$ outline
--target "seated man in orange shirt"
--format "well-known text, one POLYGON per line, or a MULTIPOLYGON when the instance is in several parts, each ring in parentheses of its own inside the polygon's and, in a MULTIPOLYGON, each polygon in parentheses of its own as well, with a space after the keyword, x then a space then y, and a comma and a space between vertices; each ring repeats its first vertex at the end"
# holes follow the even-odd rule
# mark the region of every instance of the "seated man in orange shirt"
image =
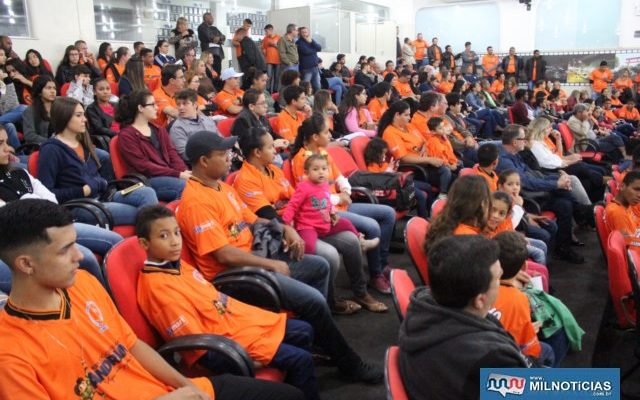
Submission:
MULTIPOLYGON (((165 340, 192 334, 213 334, 225 336, 235 341, 244 348, 255 362, 281 369, 287 375, 284 381, 304 391, 306 399, 319 399, 312 357, 308 350, 312 344, 313 331, 310 325, 303 321, 287 318, 286 314, 267 311, 241 302, 222 294, 193 267, 181 260, 182 239, 179 227, 172 211, 162 205, 142 209, 136 218, 136 234, 141 245, 147 253, 147 260, 144 267, 139 273, 137 299, 142 312, 165 340)), ((217 353, 209 351, 191 351, 182 354, 189 367, 198 363, 213 371, 224 369, 224 362, 217 353)))
POLYGON ((184 88, 185 82, 184 72, 179 65, 169 64, 164 66, 161 72, 161 85, 152 93, 157 106, 157 118, 152 122, 160 127, 167 127, 170 118, 173 119, 177 118, 179 114, 176 102, 174 98, 175 94, 184 88))
POLYGON ((462 163, 455 155, 451 144, 448 138, 448 132, 445 124, 443 118, 439 117, 431 117, 427 123, 430 133, 427 138, 427 152, 428 156, 437 158, 443 161, 443 165, 449 168, 452 172, 456 172, 462 165, 462 163))
POLYGON ((408 99, 415 101, 420 97, 414 94, 409 83, 412 75, 411 71, 404 69, 399 75, 393 86, 398 92, 399 96, 403 99, 407 100, 408 99))
POLYGON ((239 78, 245 74, 236 72, 233 68, 228 68, 222 71, 220 78, 224 83, 222 90, 215 96, 214 101, 218 106, 219 110, 225 115, 229 117, 235 117, 243 110, 242 98, 245 92, 240 89, 240 82, 239 78))
POLYGON ((279 284, 282 307, 291 311, 301 319, 311 323, 315 333, 315 342, 335 363, 343 378, 373 383, 381 381, 383 375, 381 369, 366 363, 352 350, 333 321, 326 299, 330 269, 328 262, 322 257, 304 254, 304 243, 294 228, 274 222, 276 228, 283 230, 282 240, 284 246, 273 254, 273 249, 262 247, 263 255, 256 255, 251 252, 254 238, 251 228, 256 223, 270 221, 258 217, 243 203, 235 190, 220 179, 228 174, 230 166, 230 149, 234 147, 237 137, 223 138, 212 132, 202 131, 191 136, 186 147, 186 154, 193 168, 193 176, 187 183, 175 215, 182 232, 184 245, 193 256, 195 266, 206 280, 212 280, 220 271, 250 265, 268 270, 279 284))
POLYGON ((510 333, 520 348, 523 354, 537 359, 543 364, 548 366, 557 367, 568 351, 567 337, 562 328, 551 337, 558 335, 558 345, 553 341, 555 348, 548 344, 539 340, 537 335, 542 326, 541 322, 532 322, 530 304, 527 295, 522 292, 523 286, 517 275, 527 266, 527 242, 523 234, 513 231, 504 231, 493 237, 500 247, 499 261, 503 271, 495 303, 490 313, 498 319, 506 331, 510 333))
POLYGON ((4 378, 0 380, 0 399, 94 399, 98 398, 121 399, 219 399, 302 399, 299 390, 288 386, 249 378, 225 375, 208 378, 187 379, 167 363, 160 355, 139 339, 119 313, 108 294, 95 278, 86 272, 77 270, 82 256, 77 247, 72 215, 62 207, 45 200, 29 199, 10 203, 0 209, 0 258, 6 261, 12 271, 12 290, 4 311, 0 311, 0 361, 4 378))
POLYGON ((499 72, 496 74, 496 78, 492 83, 489 92, 493 94, 495 96, 497 96, 504 91, 504 85, 506 77, 506 76, 503 72, 499 72))
POLYGON ((629 99, 626 103, 624 107, 620 108, 617 113, 618 117, 633 125, 635 127, 639 127, 640 117, 640 113, 636 107, 635 108, 636 103, 633 99, 629 99))
POLYGON ((619 230, 624 235, 627 246, 636 250, 640 249, 640 171, 630 171, 625 176, 620 187, 619 192, 614 199, 605 207, 605 219, 608 231, 619 230))
POLYGON ((284 139, 293 144, 298 133, 298 129, 306 117, 310 109, 306 101, 306 94, 304 89, 299 86, 287 86, 281 94, 283 97, 286 105, 282 111, 277 115, 277 134, 284 139))
POLYGON ((153 50, 147 48, 143 48, 140 52, 140 56, 143 62, 144 66, 144 81, 150 91, 154 91, 159 86, 161 77, 161 71, 160 67, 154 64, 154 57, 153 50))
POLYGON ((392 86, 387 82, 382 82, 375 84, 372 90, 373 99, 371 99, 367 107, 368 107, 373 122, 377 123, 388 108, 392 92, 392 86))

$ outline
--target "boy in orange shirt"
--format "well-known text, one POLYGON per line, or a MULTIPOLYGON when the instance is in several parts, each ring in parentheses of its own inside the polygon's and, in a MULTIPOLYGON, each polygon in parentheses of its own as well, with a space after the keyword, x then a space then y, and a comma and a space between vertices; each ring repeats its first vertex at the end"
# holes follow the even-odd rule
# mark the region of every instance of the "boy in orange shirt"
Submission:
POLYGON ((143 62, 144 66, 144 81, 150 91, 154 91, 160 85, 161 71, 160 67, 154 64, 154 57, 153 50, 147 48, 143 48, 140 52, 140 56, 143 62))
POLYGON ((417 102, 418 96, 414 94, 409 83, 412 75, 410 71, 405 69, 400 74, 397 80, 393 83, 393 87, 398 91, 398 93, 402 99, 411 99, 417 102))
POLYGON ((640 171, 631 171, 626 174, 623 180, 618 193, 614 199, 605 207, 605 223, 609 231, 620 230, 624 236, 627 246, 635 250, 640 249, 640 216, 637 212, 640 202, 640 171))
MULTIPOLYGON (((242 346, 253 360, 261 364, 281 369, 286 375, 286 382, 302 390, 306 399, 319 399, 312 357, 308 350, 312 344, 313 330, 309 324, 303 321, 287 318, 285 313, 274 313, 240 302, 221 293, 194 268, 181 260, 182 239, 179 227, 172 211, 162 205, 142 209, 136 218, 136 233, 140 244, 147 252, 147 260, 138 278, 138 303, 143 313, 165 340, 192 334, 215 334, 230 338, 242 346)), ((217 370, 225 364, 215 352, 191 351, 182 354, 189 366, 198 363, 210 370, 217 370)))
POLYGON ((369 101, 368 108, 373 122, 377 123, 388 108, 392 92, 392 86, 387 82, 380 82, 373 86, 372 93, 374 98, 369 101))
POLYGON ((608 67, 607 61, 601 61, 599 68, 593 70, 589 76, 589 80, 592 86, 594 98, 600 94, 601 94, 604 89, 608 87, 609 83, 611 83, 613 79, 613 75, 611 71, 608 67))
POLYGON ((462 165, 462 163, 456 156, 453 151, 453 149, 448 137, 447 129, 443 119, 439 117, 431 117, 427 123, 429 129, 431 133, 428 135, 427 144, 427 153, 430 157, 434 157, 442 160, 444 164, 443 165, 449 168, 452 172, 456 172, 462 165))
POLYGON ((299 86, 288 86, 280 95, 283 96, 286 105, 282 111, 277 115, 277 134, 282 138, 292 143, 294 142, 298 133, 298 129, 306 117, 305 111, 307 113, 310 109, 306 102, 306 94, 304 89, 299 86))
POLYGON ((477 153, 478 163, 473 168, 477 174, 481 176, 486 180, 491 192, 494 192, 498 190, 498 175, 495 171, 499 161, 500 150, 495 144, 487 143, 479 147, 477 153))
POLYGON ((215 96, 214 101, 223 115, 230 117, 235 117, 243 110, 242 99, 244 92, 240 88, 240 83, 239 78, 243 76, 243 73, 238 73, 232 68, 228 68, 222 71, 220 78, 224 83, 222 90, 215 96))
POLYGON ((139 339, 118 312, 110 297, 96 279, 86 272, 78 270, 78 264, 82 256, 75 244, 76 237, 71 214, 63 208, 46 200, 28 199, 8 204, 0 209, 0 257, 8 263, 12 271, 13 287, 5 310, 0 312, 0 361, 4 375, 0 382, 0 398, 33 399, 109 398, 114 399, 171 398, 214 399, 279 399, 283 395, 290 399, 301 399, 300 393, 291 387, 248 378, 225 375, 208 378, 187 379, 167 363, 160 355, 139 339))

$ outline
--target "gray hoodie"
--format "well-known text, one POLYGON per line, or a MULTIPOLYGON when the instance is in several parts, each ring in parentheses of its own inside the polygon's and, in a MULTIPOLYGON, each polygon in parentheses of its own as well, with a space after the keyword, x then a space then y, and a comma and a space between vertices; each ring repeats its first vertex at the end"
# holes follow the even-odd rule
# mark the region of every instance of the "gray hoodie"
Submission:
POLYGON ((218 134, 218 130, 215 121, 211 118, 198 113, 197 119, 179 118, 171 125, 169 133, 171 139, 178 153, 183 159, 188 161, 185 155, 185 150, 186 144, 190 136, 199 131, 209 131, 218 134))
POLYGON ((405 319, 401 326, 399 337, 400 354, 399 363, 405 387, 410 399, 448 399, 455 400, 479 398, 479 378, 480 368, 487 367, 514 368, 525 368, 530 366, 513 339, 493 316, 482 318, 461 310, 441 306, 435 302, 428 287, 420 287, 413 292, 405 319))

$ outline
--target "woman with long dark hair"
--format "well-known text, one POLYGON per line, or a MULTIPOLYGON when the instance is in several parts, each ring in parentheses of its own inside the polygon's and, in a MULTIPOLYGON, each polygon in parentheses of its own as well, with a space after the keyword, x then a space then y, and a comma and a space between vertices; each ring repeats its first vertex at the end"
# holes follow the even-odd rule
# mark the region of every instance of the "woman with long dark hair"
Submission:
POLYGON ((126 63, 124 72, 118 82, 118 89, 119 97, 130 93, 133 91, 149 90, 148 89, 144 81, 144 69, 142 60, 137 57, 131 57, 126 63))
POLYGON ((64 55, 59 65, 55 76, 55 80, 59 87, 62 87, 65 83, 70 82, 74 79, 73 67, 79 64, 80 60, 80 53, 74 45, 70 45, 66 47, 64 55))
POLYGON ((339 116, 344 122, 344 126, 346 129, 346 134, 360 132, 364 133, 367 137, 372 137, 376 135, 376 124, 374 123, 370 113, 366 106, 367 98, 367 92, 364 86, 358 84, 354 84, 348 90, 345 97, 342 102, 338 107, 339 112, 339 116))
POLYGON ((176 61, 175 57, 169 54, 169 50, 170 46, 167 40, 161 39, 163 40, 159 40, 154 48, 154 64, 161 68, 167 64, 174 64, 176 61))
MULTIPOLYGON (((74 199, 88 197, 104 201, 105 207, 111 212, 115 225, 133 225, 139 208, 144 206, 157 204, 158 200, 153 190, 148 187, 142 187, 124 196, 119 190, 112 195, 107 192, 107 181, 99 174, 98 170, 101 166, 101 162, 92 144, 86 129, 86 119, 83 106, 79 101, 66 97, 60 97, 55 100, 51 107, 51 124, 55 135, 41 145, 38 163, 38 177, 46 187, 54 193, 59 202, 63 202, 74 199)), ((78 213, 78 218, 85 220, 87 217, 78 213)))
POLYGON ((126 64, 130 58, 130 52, 129 48, 125 47, 119 47, 114 54, 111 62, 105 67, 104 75, 110 83, 118 83, 121 77, 124 73, 126 64))
POLYGON ((155 189, 159 199, 168 202, 179 198, 191 174, 176 150, 165 128, 158 127, 150 122, 156 118, 157 106, 153 95, 148 91, 136 91, 121 97, 116 112, 116 119, 122 127, 119 136, 119 150, 122 157, 128 167, 129 171, 136 172, 148 177, 150 186, 155 189))
POLYGON ((104 42, 100 44, 97 57, 97 61, 100 69, 100 72, 103 73, 107 66, 111 61, 113 54, 113 52, 111 44, 107 42, 104 42))
POLYGON ((23 129, 25 142, 30 143, 40 144, 44 142, 50 137, 53 132, 50 122, 50 110, 53 103, 56 98, 56 83, 52 77, 48 75, 43 75, 36 78, 31 91, 32 105, 25 110, 22 116, 23 129))
POLYGON ((117 99, 112 96, 110 83, 103 77, 93 81, 94 93, 94 102, 87 107, 86 112, 88 123, 88 127, 90 134, 104 136, 113 137, 119 132, 120 128, 119 124, 114 120, 117 103, 112 101, 117 99))
POLYGON ((26 53, 25 57, 26 69, 28 73, 27 78, 33 81, 36 76, 43 75, 49 75, 53 77, 53 72, 49 69, 51 68, 42 57, 38 51, 33 49, 29 49, 26 53))
MULTIPOLYGON (((390 288, 386 272, 391 270, 388 264, 389 247, 395 223, 395 211, 389 206, 376 204, 352 203, 350 198, 351 186, 348 181, 340 172, 325 147, 329 144, 331 137, 328 126, 323 115, 314 113, 311 117, 304 121, 298 131, 292 151, 292 170, 295 181, 301 181, 304 177, 304 162, 311 154, 320 154, 326 156, 329 161, 331 180, 336 183, 331 185, 332 201, 334 201, 341 217, 348 218, 354 225, 358 231, 364 233, 367 239, 379 237, 381 241, 379 246, 367 253, 367 257, 370 275, 370 285, 383 293, 390 293, 390 288)), ((355 299, 360 305, 373 311, 382 310, 377 305, 369 304, 355 299)))
POLYGON ((30 104, 30 98, 29 93, 30 89, 33 85, 33 82, 28 78, 29 74, 26 66, 20 59, 8 59, 4 67, 4 68, 12 82, 13 82, 17 97, 20 104, 30 104))

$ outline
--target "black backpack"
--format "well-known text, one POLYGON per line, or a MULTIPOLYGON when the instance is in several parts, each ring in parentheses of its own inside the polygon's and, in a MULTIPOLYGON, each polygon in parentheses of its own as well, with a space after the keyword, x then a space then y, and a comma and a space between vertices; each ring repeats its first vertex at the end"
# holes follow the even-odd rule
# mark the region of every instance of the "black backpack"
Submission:
POLYGON ((402 211, 410 209, 415 201, 415 191, 412 172, 391 172, 377 173, 373 172, 357 171, 351 175, 348 179, 352 186, 364 187, 371 190, 381 204, 385 204, 391 206, 398 211, 402 211))

